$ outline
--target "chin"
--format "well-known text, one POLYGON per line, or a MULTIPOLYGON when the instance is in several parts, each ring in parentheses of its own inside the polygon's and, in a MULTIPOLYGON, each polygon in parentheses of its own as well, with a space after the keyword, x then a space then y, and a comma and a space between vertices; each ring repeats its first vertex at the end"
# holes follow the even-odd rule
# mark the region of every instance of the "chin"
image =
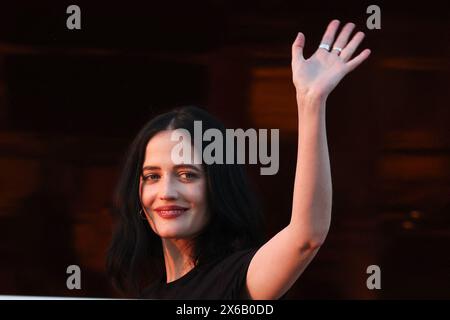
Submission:
POLYGON ((191 236, 191 232, 182 228, 173 227, 169 227, 165 226, 166 227, 158 228, 157 234, 162 238, 170 239, 175 238, 187 238, 191 236))

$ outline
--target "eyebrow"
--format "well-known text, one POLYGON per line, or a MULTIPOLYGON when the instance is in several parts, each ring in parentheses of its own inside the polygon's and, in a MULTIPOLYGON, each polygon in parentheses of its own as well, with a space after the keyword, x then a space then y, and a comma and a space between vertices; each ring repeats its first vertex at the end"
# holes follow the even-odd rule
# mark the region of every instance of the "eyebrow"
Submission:
MULTIPOLYGON (((174 169, 191 169, 195 171, 200 172, 200 170, 196 167, 194 165, 184 164, 179 164, 181 165, 176 165, 175 164, 174 169)), ((142 171, 151 170, 160 170, 161 168, 157 166, 144 166, 142 169, 142 171)))

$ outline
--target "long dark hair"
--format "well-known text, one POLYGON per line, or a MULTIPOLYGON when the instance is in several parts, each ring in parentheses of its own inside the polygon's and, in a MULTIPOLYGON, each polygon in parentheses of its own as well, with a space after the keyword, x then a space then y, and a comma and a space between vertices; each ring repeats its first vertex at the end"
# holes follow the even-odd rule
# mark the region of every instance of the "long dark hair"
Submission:
MULTIPOLYGON (((159 132, 164 130, 184 128, 194 136, 194 121, 202 121, 203 131, 212 128, 219 129, 225 138, 225 126, 203 109, 193 106, 183 106, 158 116, 149 121, 139 132, 130 146, 123 161, 121 174, 114 195, 113 213, 117 218, 117 226, 108 252, 107 263, 108 275, 116 289, 126 295, 130 294, 140 296, 143 288, 164 275, 164 262, 161 239, 140 215, 139 182, 148 141, 159 132)), ((261 209, 246 177, 243 166, 238 164, 203 164, 207 181, 207 199, 211 217, 210 221, 194 242, 194 261, 196 266, 221 257, 238 250, 261 246, 264 236, 265 227, 261 209)), ((203 141, 202 151, 208 145, 203 141)), ((226 147, 222 152, 226 160, 226 147)))

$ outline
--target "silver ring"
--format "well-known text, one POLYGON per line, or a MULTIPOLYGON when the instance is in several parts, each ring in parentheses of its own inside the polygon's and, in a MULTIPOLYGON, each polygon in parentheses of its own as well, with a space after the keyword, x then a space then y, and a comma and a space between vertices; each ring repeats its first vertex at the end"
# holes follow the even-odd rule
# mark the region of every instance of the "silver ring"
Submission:
POLYGON ((333 47, 332 51, 333 50, 337 50, 339 53, 340 54, 341 53, 343 49, 339 47, 333 47))
POLYGON ((323 43, 322 42, 319 46, 319 48, 320 48, 324 49, 328 51, 330 50, 330 45, 323 43))

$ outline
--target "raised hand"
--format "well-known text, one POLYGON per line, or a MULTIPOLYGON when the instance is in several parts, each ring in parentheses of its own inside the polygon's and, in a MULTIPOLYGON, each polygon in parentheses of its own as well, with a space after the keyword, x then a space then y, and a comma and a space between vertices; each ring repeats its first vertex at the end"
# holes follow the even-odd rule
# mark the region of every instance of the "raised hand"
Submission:
POLYGON ((349 42, 350 36, 355 26, 353 23, 348 23, 343 27, 335 42, 335 36, 340 23, 338 20, 333 20, 329 24, 322 38, 321 45, 309 59, 303 58, 303 51, 305 44, 305 36, 300 32, 292 45, 292 70, 293 82, 300 97, 312 96, 326 99, 332 91, 346 74, 350 72, 358 66, 370 56, 370 49, 365 49, 358 55, 352 59, 351 58, 359 45, 362 41, 365 35, 363 32, 357 32, 349 42))

